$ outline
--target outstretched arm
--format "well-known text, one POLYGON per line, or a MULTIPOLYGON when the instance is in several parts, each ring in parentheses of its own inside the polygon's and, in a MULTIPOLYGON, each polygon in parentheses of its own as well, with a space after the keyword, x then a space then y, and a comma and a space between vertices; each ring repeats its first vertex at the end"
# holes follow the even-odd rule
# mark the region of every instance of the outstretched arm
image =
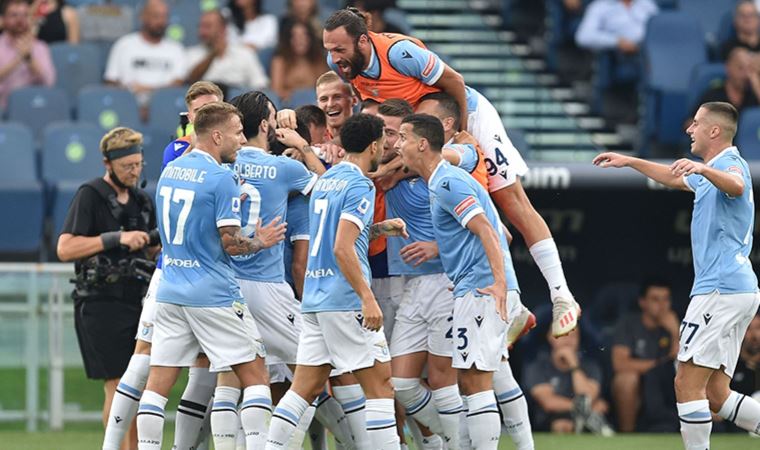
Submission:
POLYGON ((611 152, 605 152, 595 157, 592 164, 605 168, 613 167, 616 168, 629 167, 660 183, 673 189, 686 190, 690 190, 686 184, 683 178, 684 173, 677 174, 670 166, 638 158, 618 154, 611 152))

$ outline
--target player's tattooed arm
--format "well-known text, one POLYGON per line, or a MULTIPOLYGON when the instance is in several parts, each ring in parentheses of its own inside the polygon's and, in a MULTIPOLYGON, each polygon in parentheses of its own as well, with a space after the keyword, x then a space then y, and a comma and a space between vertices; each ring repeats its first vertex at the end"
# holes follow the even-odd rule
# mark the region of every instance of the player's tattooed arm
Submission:
POLYGON ((243 235, 240 226, 230 226, 220 227, 219 230, 223 248, 229 255, 234 256, 255 253, 263 249, 268 248, 278 243, 284 239, 287 223, 279 223, 280 217, 278 216, 267 225, 262 227, 260 219, 256 226, 254 237, 250 238, 243 235))
POLYGON ((409 238, 406 228, 405 222, 399 218, 392 218, 374 224, 370 226, 369 235, 369 240, 371 241, 383 236, 401 236, 405 238, 409 238))

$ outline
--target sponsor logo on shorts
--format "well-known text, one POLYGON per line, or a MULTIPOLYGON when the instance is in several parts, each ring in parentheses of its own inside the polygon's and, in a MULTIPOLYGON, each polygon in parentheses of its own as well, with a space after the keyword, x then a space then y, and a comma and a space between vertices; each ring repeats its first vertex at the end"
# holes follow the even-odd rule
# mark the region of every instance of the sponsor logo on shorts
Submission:
POLYGON ((306 278, 315 278, 330 277, 335 275, 331 268, 318 268, 320 269, 307 270, 305 274, 306 278))
POLYGON ((478 327, 481 327, 483 320, 483 316, 481 315, 479 315, 475 317, 475 321, 476 321, 478 327))
POLYGON ((167 267, 173 266, 183 268, 199 268, 201 267, 198 261, 193 259, 184 259, 172 258, 164 254, 164 261, 163 265, 167 267))
POLYGON ((294 324, 294 320, 295 316, 291 313, 287 315, 287 317, 288 321, 292 324, 294 324))
POLYGON ((464 361, 466 362, 469 355, 469 353, 467 352, 461 352, 460 354, 463 360, 464 361))
POLYGON ((232 307, 234 312, 237 316, 239 318, 243 321, 244 315, 244 305, 239 302, 233 302, 232 307))
POLYGON ((703 314, 703 316, 706 326, 711 321, 712 317, 712 315, 708 313, 703 314))

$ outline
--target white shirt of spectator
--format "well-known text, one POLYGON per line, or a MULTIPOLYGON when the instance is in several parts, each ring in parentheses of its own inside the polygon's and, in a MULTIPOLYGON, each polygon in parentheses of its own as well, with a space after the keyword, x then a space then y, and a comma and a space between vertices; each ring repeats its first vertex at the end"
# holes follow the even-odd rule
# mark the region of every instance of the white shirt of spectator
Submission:
MULTIPOLYGON (((254 89, 261 89, 268 86, 269 80, 255 52, 251 49, 240 44, 229 43, 223 56, 214 59, 202 79, 220 83, 224 83, 230 86, 254 89)), ((209 54, 207 48, 201 44, 188 49, 186 55, 188 63, 188 70, 191 70, 209 54)))
POLYGON ((108 81, 120 83, 128 87, 135 85, 140 85, 155 88, 165 87, 179 80, 183 80, 187 72, 187 66, 184 47, 177 42, 164 38, 157 44, 150 43, 143 38, 138 31, 124 36, 115 43, 110 52, 104 78, 108 81))
POLYGON ((594 0, 587 8, 575 36, 579 47, 595 50, 605 50, 617 48, 618 41, 622 38, 637 44, 641 43, 645 35, 647 20, 658 12, 658 5, 652 0, 633 0, 628 7, 620 0, 594 0))
POLYGON ((258 49, 271 48, 277 46, 279 22, 276 16, 268 14, 258 16, 253 20, 245 23, 242 34, 234 25, 227 26, 230 31, 230 42, 238 42, 253 46, 258 49))

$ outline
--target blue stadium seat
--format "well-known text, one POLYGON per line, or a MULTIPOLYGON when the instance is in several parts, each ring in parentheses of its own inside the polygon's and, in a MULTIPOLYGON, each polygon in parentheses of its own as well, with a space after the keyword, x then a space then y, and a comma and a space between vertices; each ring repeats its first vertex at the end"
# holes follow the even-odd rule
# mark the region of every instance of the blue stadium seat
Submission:
POLYGON ((2 180, 0 184, 0 210, 12 213, 14 219, 0 220, 0 253, 32 253, 41 250, 44 225, 45 211, 44 192, 41 184, 37 181, 13 182, 2 180))
MULTIPOLYGON (((287 107, 280 98, 273 90, 266 88, 259 90, 264 93, 268 96, 268 97, 273 103, 278 110, 284 107, 287 107)), ((234 98, 252 90, 248 88, 238 87, 231 87, 228 92, 225 98, 228 101, 234 98)))
POLYGON ((271 63, 275 52, 275 48, 264 48, 260 49, 257 49, 256 52, 264 70, 268 77, 271 70, 271 63))
POLYGON ((672 11, 665 11, 655 16, 648 22, 646 34, 642 47, 644 64, 645 102, 644 128, 646 137, 653 137, 659 142, 665 144, 677 144, 683 135, 682 125, 686 115, 686 100, 690 77, 695 67, 707 61, 707 51, 701 26, 688 14, 672 11))
POLYGON ((167 29, 167 37, 181 43, 185 46, 192 46, 198 44, 198 27, 202 11, 200 0, 184 0, 175 2, 170 5, 169 20, 169 25, 167 29))
POLYGON ((103 74, 102 69, 103 65, 100 60, 101 54, 97 45, 88 43, 74 45, 63 42, 57 42, 50 45, 52 59, 56 69, 56 86, 65 89, 72 104, 76 102, 76 98, 80 89, 89 84, 100 84, 103 74))
POLYGON ((687 101, 687 112, 690 113, 696 109, 698 101, 707 90, 717 86, 722 85, 726 77, 726 73, 724 64, 703 64, 694 68, 689 85, 687 101))
POLYGON ((262 13, 275 15, 279 18, 283 17, 287 11, 287 2, 280 0, 261 0, 262 13))
POLYGON ((143 169, 143 178, 149 181, 157 181, 161 173, 161 167, 163 159, 163 152, 166 146, 171 142, 173 133, 165 132, 167 131, 153 129, 149 127, 143 127, 138 129, 143 135, 143 150, 145 165, 143 169))
POLYGON ((160 130, 165 132, 174 133, 179 123, 179 113, 187 110, 184 98, 188 87, 169 87, 154 91, 150 98, 148 126, 156 130, 160 130))
MULTIPOLYGON (((50 216, 52 224, 51 242, 49 247, 52 249, 56 248, 58 236, 60 235, 69 207, 78 189, 82 183, 81 181, 64 181, 57 184, 55 191, 51 197, 50 216)), ((91 179, 97 177, 94 174, 91 179)))
POLYGON ((130 91, 121 88, 105 86, 89 86, 80 91, 78 96, 77 117, 80 122, 88 122, 96 125, 104 132, 119 126, 134 128, 140 125, 139 114, 139 109, 136 99, 130 91))
POLYGON ((297 89, 291 94, 290 98, 285 105, 286 107, 294 109, 300 106, 309 104, 316 105, 317 101, 315 89, 313 88, 297 89))
POLYGON ((41 158, 41 178, 47 183, 54 185, 63 181, 82 182, 104 174, 104 167, 102 163, 102 155, 99 149, 99 142, 104 133, 97 126, 88 123, 60 122, 49 125, 45 130, 41 158))
POLYGON ((36 172, 36 155, 33 136, 29 128, 22 124, 6 122, 0 124, 0 158, 4 162, 0 166, 0 181, 9 183, 26 182, 36 182, 38 178, 36 172))
POLYGON ((734 15, 734 11, 728 11, 722 16, 720 23, 717 36, 717 41, 719 45, 735 37, 736 37, 736 32, 733 15, 734 15))
POLYGON ((30 128, 35 138, 39 140, 45 126, 55 121, 69 120, 71 116, 71 107, 66 93, 62 88, 28 87, 12 91, 9 97, 6 113, 9 121, 21 122, 30 128))
POLYGON ((701 0, 678 0, 678 9, 683 12, 688 14, 700 24, 707 42, 712 46, 716 46, 718 42, 718 36, 720 32, 721 21, 724 14, 732 12, 735 6, 735 2, 729 1, 701 0))
POLYGON ((734 141, 743 157, 748 160, 760 160, 760 107, 746 108, 741 113, 739 119, 737 136, 734 141))

